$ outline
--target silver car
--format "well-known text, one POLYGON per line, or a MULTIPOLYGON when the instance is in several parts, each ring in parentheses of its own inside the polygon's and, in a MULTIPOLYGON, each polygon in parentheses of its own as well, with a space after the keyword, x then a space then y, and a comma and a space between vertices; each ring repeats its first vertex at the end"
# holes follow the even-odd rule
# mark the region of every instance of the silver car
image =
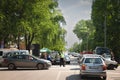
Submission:
POLYGON ((41 59, 38 58, 34 56, 27 54, 19 54, 21 55, 16 55, 8 57, 4 57, 4 59, 1 64, 1 67, 8 67, 8 69, 13 70, 11 69, 22 68, 32 68, 43 69, 47 69, 51 66, 51 62, 49 60, 41 59))
POLYGON ((102 58, 97 55, 91 54, 84 54, 80 61, 80 76, 81 78, 88 77, 100 77, 104 80, 106 80, 106 75, 107 77, 106 72, 106 65, 102 58))

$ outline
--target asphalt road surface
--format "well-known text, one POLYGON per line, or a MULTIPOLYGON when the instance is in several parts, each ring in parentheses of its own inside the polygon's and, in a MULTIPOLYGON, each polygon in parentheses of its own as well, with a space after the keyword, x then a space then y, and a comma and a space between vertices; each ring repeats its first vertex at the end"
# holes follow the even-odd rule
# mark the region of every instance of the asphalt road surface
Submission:
MULTIPOLYGON (((70 65, 66 65, 65 67, 61 67, 58 65, 53 65, 50 69, 46 70, 42 70, 28 69, 21 69, 13 70, 9 70, 6 68, 0 68, 0 80, 103 80, 99 78, 90 78, 80 79, 79 72, 80 72, 79 67, 76 61, 74 59, 70 65)), ((120 75, 119 77, 120 71, 120 67, 119 67, 115 70, 107 70, 107 80, 120 80, 120 75)))

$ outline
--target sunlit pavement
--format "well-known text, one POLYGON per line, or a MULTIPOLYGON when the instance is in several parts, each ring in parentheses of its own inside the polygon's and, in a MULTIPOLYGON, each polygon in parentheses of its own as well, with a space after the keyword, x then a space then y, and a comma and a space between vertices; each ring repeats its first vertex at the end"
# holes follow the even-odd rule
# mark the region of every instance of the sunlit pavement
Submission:
MULTIPOLYGON (((64 79, 62 77, 64 76, 64 77, 66 77, 66 80, 96 80, 96 78, 85 78, 85 79, 80 79, 80 75, 79 74, 80 71, 79 71, 79 66, 76 65, 71 65, 69 66, 69 65, 66 65, 66 67, 59 67, 59 65, 56 66, 53 66, 51 67, 51 70, 53 70, 57 68, 59 72, 58 72, 57 79, 56 80, 62 80, 63 79, 64 80, 65 78, 64 79), (63 76, 61 77, 61 76, 63 76), (59 70, 60 70, 60 71, 59 70), (65 75, 65 76, 64 75, 65 75), (66 77, 67 76, 67 77, 66 77), (61 78, 62 78, 62 79, 61 78)), ((116 70, 107 70, 107 79, 106 80, 120 80, 120 66, 116 70)), ((103 80, 99 78, 97 80, 103 80)))
POLYGON ((115 70, 107 70, 108 77, 109 79, 107 80, 111 79, 109 80, 120 80, 120 66, 115 70))

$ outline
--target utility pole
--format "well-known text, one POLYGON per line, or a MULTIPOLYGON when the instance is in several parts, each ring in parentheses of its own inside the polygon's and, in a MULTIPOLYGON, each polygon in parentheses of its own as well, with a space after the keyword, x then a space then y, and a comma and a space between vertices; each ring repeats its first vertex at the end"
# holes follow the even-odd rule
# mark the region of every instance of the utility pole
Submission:
POLYGON ((106 16, 105 14, 104 26, 104 46, 105 48, 107 43, 106 40, 106 30, 107 32, 106 23, 106 16))

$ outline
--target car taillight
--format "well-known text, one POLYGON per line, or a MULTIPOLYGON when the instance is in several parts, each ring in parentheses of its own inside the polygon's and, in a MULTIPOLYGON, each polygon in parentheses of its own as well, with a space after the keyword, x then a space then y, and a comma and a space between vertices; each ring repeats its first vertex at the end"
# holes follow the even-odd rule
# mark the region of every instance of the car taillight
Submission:
POLYGON ((81 68, 83 70, 87 69, 85 68, 87 67, 83 64, 81 68))
POLYGON ((103 65, 103 70, 106 70, 107 69, 106 65, 103 65))

